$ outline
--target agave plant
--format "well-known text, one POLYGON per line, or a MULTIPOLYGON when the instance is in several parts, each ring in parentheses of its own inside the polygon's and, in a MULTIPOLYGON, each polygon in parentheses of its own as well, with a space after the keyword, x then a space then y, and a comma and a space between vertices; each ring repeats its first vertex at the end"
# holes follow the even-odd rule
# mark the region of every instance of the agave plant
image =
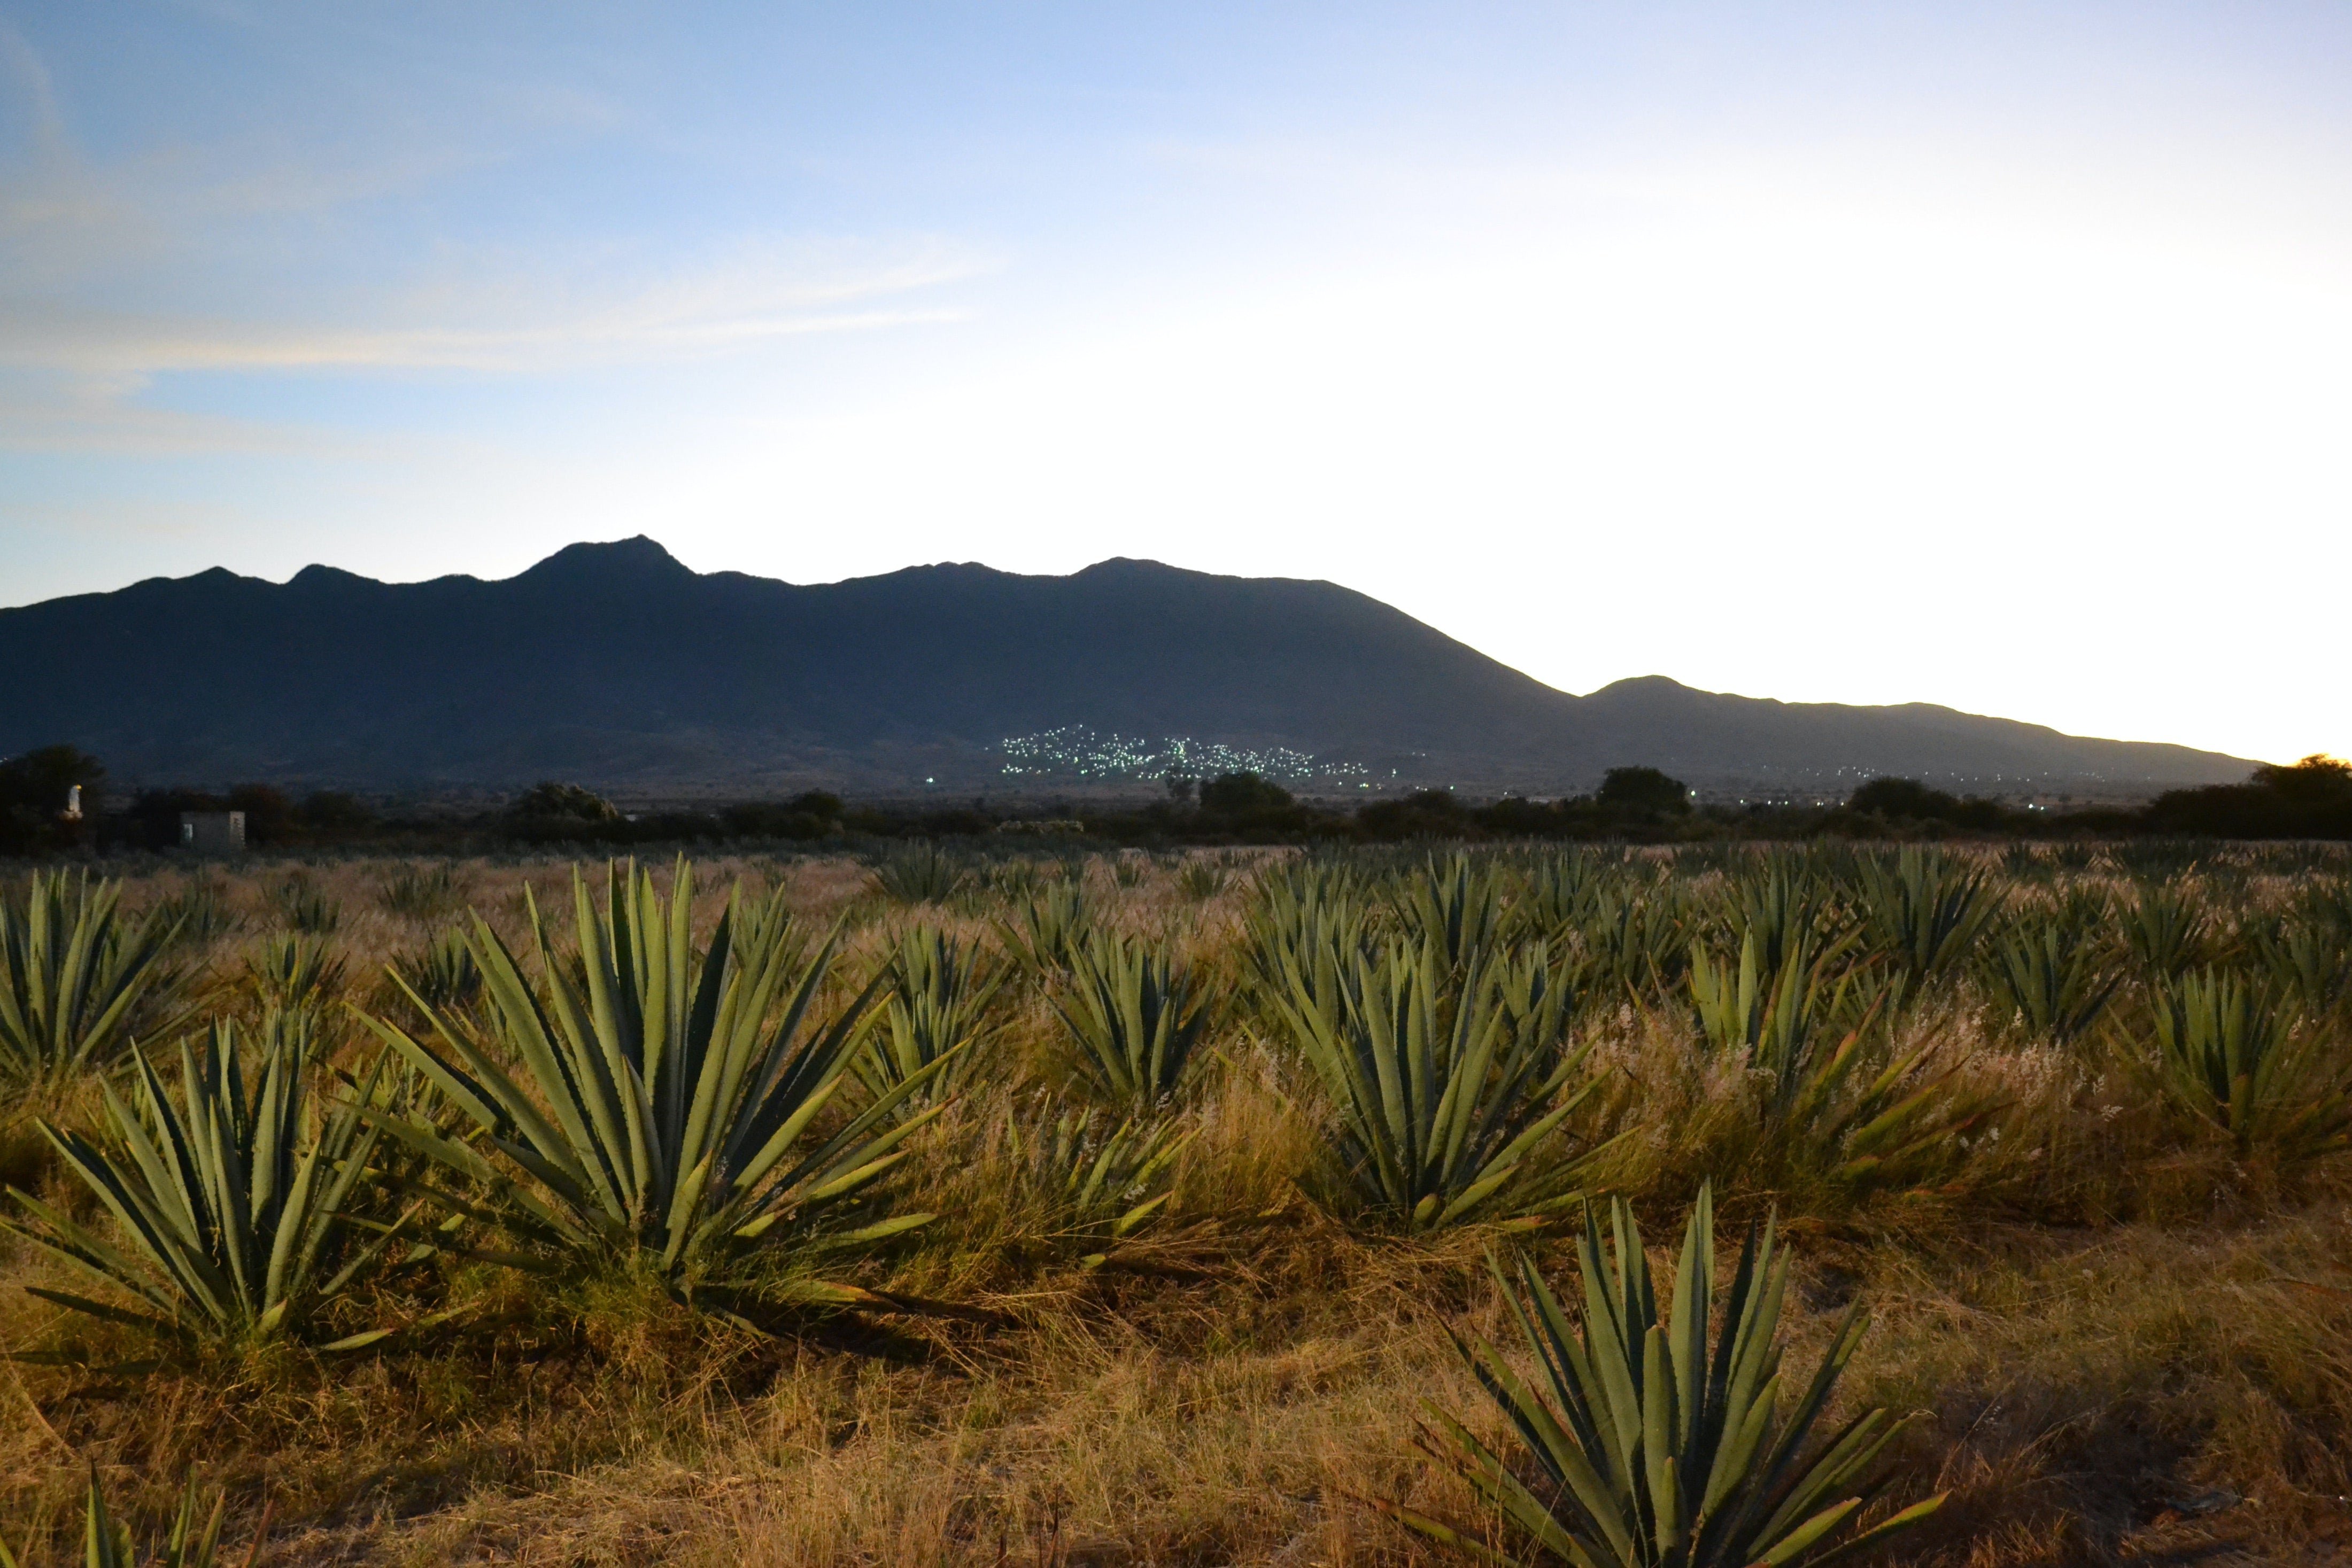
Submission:
POLYGON ((1840 977, 1846 983, 1833 986, 1839 965, 1857 942, 1852 935, 1817 952, 1808 936, 1799 935, 1783 946, 1777 962, 1766 956, 1774 936, 1787 936, 1786 932, 1744 932, 1738 965, 1718 961, 1702 946, 1693 946, 1688 981, 1700 1033, 1717 1050, 1748 1051, 1753 1065, 1778 1072, 1801 1057, 1828 1015, 1844 1011, 1842 1003, 1853 991, 1851 970, 1840 977))
MULTIPOLYGON (((1780 1320, 1789 1266, 1769 1226, 1749 1229, 1724 1304, 1722 1328, 1714 1330, 1717 1259, 1711 1192, 1703 1186, 1683 1239, 1670 1314, 1663 1320, 1637 1225, 1622 1199, 1612 1204, 1613 1256, 1604 1259, 1601 1228, 1590 1210, 1579 1249, 1585 1302, 1577 1323, 1528 1260, 1518 1262, 1517 1283, 1494 1268, 1537 1372, 1527 1379, 1487 1341, 1454 1339, 1457 1349, 1508 1421, 1524 1462, 1505 1458, 1444 1408, 1425 1401, 1424 1450, 1467 1482, 1528 1545, 1580 1568, 1745 1568, 1750 1564, 1817 1564, 1856 1553, 1934 1514, 1945 1499, 1940 1493, 1864 1528, 1864 1511, 1888 1489, 1890 1477, 1872 1474, 1885 1446, 1910 1423, 1876 1407, 1812 1442, 1838 1381, 1868 1330, 1861 1307, 1850 1311, 1802 1394, 1785 1408, 1780 1320)), ((1522 1560, 1483 1546, 1466 1531, 1391 1502, 1381 1510, 1423 1534, 1499 1563, 1522 1560)))
MULTIPOLYGON (((823 1025, 814 1016, 838 944, 838 930, 801 964, 781 902, 748 919, 739 887, 703 956, 691 944, 692 869, 681 859, 667 901, 635 862, 608 866, 603 909, 575 867, 577 967, 559 960, 536 903, 527 908, 541 975, 536 989, 502 938, 478 915, 469 938, 499 1053, 415 996, 438 1045, 423 1042, 381 1017, 369 1026, 480 1129, 478 1140, 458 1140, 415 1118, 383 1118, 383 1125, 421 1154, 490 1196, 487 1209, 446 1190, 432 1194, 454 1213, 486 1217, 529 1241, 565 1255, 646 1269, 675 1291, 756 1285, 751 1256, 843 1216, 907 1155, 903 1141, 936 1112, 895 1120, 898 1104, 921 1091, 937 1066, 913 1073, 828 1134, 815 1130, 816 1120, 846 1081, 881 975, 823 1025)), ((915 1214, 835 1232, 834 1242, 861 1244, 926 1222, 915 1214)), ((811 1286, 819 1300, 861 1300, 848 1287, 811 1286)))
POLYGON ((1574 1202, 1573 1186, 1597 1149, 1576 1160, 1538 1158, 1560 1126, 1601 1085, 1596 1077, 1570 1092, 1591 1050, 1570 1050, 1569 1022, 1574 1001, 1539 942, 1513 959, 1475 952, 1460 970, 1431 942, 1398 945, 1378 956, 1352 952, 1336 970, 1336 994, 1297 971, 1276 1005, 1281 1024, 1327 1092, 1337 1117, 1330 1186, 1371 1218, 1418 1233, 1480 1218, 1530 1218, 1574 1202))
POLYGON ((2326 1017, 2352 991, 2352 932, 2338 932, 2318 925, 2300 924, 2282 927, 2267 924, 2256 931, 2253 940, 2254 955, 2278 991, 2313 1018, 2326 1017))
POLYGON ((1174 1165, 1193 1135, 1168 1121, 1149 1122, 1130 1117, 1111 1124, 1094 1112, 1070 1111, 1026 1128, 1017 1120, 1010 1127, 1015 1160, 1044 1209, 1048 1240, 1086 1250, 1079 1260, 1083 1267, 1100 1267, 1114 1249, 1149 1223, 1172 1199, 1174 1165))
MULTIPOLYGON (((174 1521, 165 1539, 161 1554, 151 1561, 151 1568, 215 1568, 226 1503, 225 1494, 215 1492, 208 1515, 202 1508, 200 1490, 192 1469, 174 1521)), ((128 1526, 113 1519, 93 1464, 85 1498, 82 1563, 85 1568, 135 1568, 138 1555, 128 1526)), ((19 1568, 20 1558, 0 1539, 0 1568, 19 1568)))
POLYGON ((1760 966, 1769 973, 1780 973, 1792 951, 1811 946, 1832 922, 1832 885, 1797 856, 1785 852, 1767 852, 1758 864, 1727 881, 1719 902, 1721 917, 1727 927, 1757 941, 1760 966))
POLYGON ((212 879, 194 881, 178 893, 158 902, 146 912, 147 922, 173 932, 173 942, 181 948, 196 949, 243 928, 245 920, 229 907, 227 890, 224 883, 212 879))
POLYGON ((177 987, 164 961, 177 927, 167 920, 130 921, 118 915, 119 885, 35 871, 22 906, 0 896, 0 1082, 26 1086, 52 1085, 91 1067, 109 1065, 128 1043, 135 1024, 157 1032, 171 1027, 177 987))
POLYGON ((283 932, 268 937, 245 961, 247 983, 265 1008, 289 1011, 315 1008, 330 1000, 341 990, 345 964, 322 937, 283 932))
POLYGON ((453 930, 444 933, 423 949, 395 959, 389 969, 394 985, 436 1010, 452 1011, 469 1008, 481 991, 481 973, 463 932, 453 930))
POLYGON ((911 904, 943 904, 953 897, 965 882, 965 870, 956 858, 928 839, 893 850, 873 870, 883 894, 894 902, 911 904))
POLYGON ((315 888, 304 876, 297 875, 271 891, 270 902, 283 925, 292 931, 313 936, 331 935, 340 925, 341 906, 315 888))
POLYGON ((1539 859, 1530 870, 1526 892, 1528 917, 1538 932, 1558 941, 1569 932, 1584 927, 1597 917, 1600 902, 1607 883, 1600 859, 1590 852, 1573 849, 1539 859))
POLYGON ((2137 899, 2120 907, 2121 925, 2132 954, 2150 975, 2161 978, 2176 977, 2215 956, 2213 923, 2205 904, 2186 884, 2177 882, 2144 887, 2137 899))
POLYGON ((2105 964, 2097 946, 2082 928, 2060 916, 2022 920, 1991 943, 1986 973, 1996 996, 2009 1006, 2032 1037, 2063 1045, 2082 1038, 2096 1023, 2122 985, 2122 977, 2105 964))
MULTIPOLYGON (((131 1295, 138 1306, 125 1308, 42 1287, 26 1287, 38 1296, 79 1312, 184 1338, 216 1342, 255 1341, 303 1333, 397 1232, 395 1226, 365 1245, 351 1245, 341 1213, 363 1176, 377 1136, 346 1106, 320 1116, 306 1085, 310 1040, 302 1020, 272 1014, 262 1025, 257 1081, 249 1088, 235 1024, 215 1020, 202 1053, 191 1039, 181 1045, 182 1106, 175 1107, 150 1061, 136 1056, 136 1111, 105 1087, 107 1134, 96 1138, 39 1124, 67 1166, 114 1218, 126 1241, 118 1248, 38 1199, 10 1189, 31 1220, 0 1219, 0 1225, 131 1295)), ((325 1348, 353 1349, 384 1337, 381 1329, 341 1339, 325 1348)))
POLYGON ((1893 1058, 1874 1075, 1861 1074, 1870 1059, 1865 1043, 1887 1000, 1869 966, 1835 972, 1851 936, 1816 956, 1801 948, 1791 952, 1775 976, 1762 971, 1754 936, 1745 939, 1738 970, 1695 948, 1690 985, 1702 1033, 1720 1048, 1743 1051, 1760 1092, 1759 1109, 1763 1146, 1781 1160, 1800 1159, 1852 1189, 1916 1185, 1948 1173, 1966 1152, 1958 1139, 1998 1109, 1993 1100, 1953 1088, 1957 1067, 1931 1071, 1935 1045, 1893 1058))
POLYGON ((1473 955, 1500 945, 1514 919, 1507 898, 1508 880, 1506 867, 1496 860, 1475 865, 1468 855, 1457 852, 1442 865, 1433 857, 1397 891, 1397 906, 1405 929, 1420 946, 1433 946, 1449 966, 1463 966, 1473 955))
POLYGON ((2325 1052, 2315 1033, 2297 1037, 2291 1012, 2263 981, 2210 968, 2158 983, 2154 996, 2155 1066, 2159 1082, 2173 1102, 2227 1132, 2242 1155, 2263 1148, 2289 1162, 2304 1162, 2352 1145, 2352 1090, 2344 1069, 2325 1052))
POLYGON ((386 878, 378 888, 378 901, 387 912, 417 922, 436 921, 458 912, 466 903, 466 890, 454 867, 446 863, 407 866, 386 878))
POLYGON ((1024 904, 1011 922, 999 922, 996 929, 1005 947, 1030 975, 1043 977, 1066 972, 1072 967, 1074 952, 1086 943, 1092 927, 1091 911, 1080 883, 1074 879, 1048 883, 1039 894, 1024 904))
POLYGON ((936 926, 915 926, 903 935, 887 971, 891 988, 879 1024, 854 1065, 870 1094, 879 1099, 913 1079, 924 1079, 916 1094, 899 1100, 901 1115, 944 1098, 962 1087, 996 1032, 988 1017, 990 1006, 1005 979, 1003 969, 988 966, 978 952, 959 944, 936 926))
POLYGON ((1227 886, 1228 877, 1224 869, 1209 860, 1194 858, 1185 861, 1176 876, 1176 887, 1181 895, 1192 902, 1205 902, 1217 896, 1227 886))
POLYGON ((1617 1000, 1672 989, 1684 976, 1689 946, 1688 925, 1669 887, 1654 883, 1605 893, 1597 900, 1591 919, 1573 933, 1577 946, 1577 988, 1584 993, 1617 1000))
POLYGON ((1878 856, 1861 859, 1855 866, 1861 915, 1870 945, 1915 987, 1932 981, 1963 966, 2000 904, 1991 880, 1957 862, 1939 850, 1912 847, 1901 850, 1892 863, 1878 856))
POLYGON ((1053 992, 1053 1004, 1077 1049, 1077 1062, 1094 1092, 1105 1100, 1138 1110, 1149 1109, 1177 1092, 1194 1062, 1194 1051, 1212 1021, 1208 998, 1189 969, 1145 944, 1112 931, 1097 931, 1072 951, 1069 978, 1053 992))
POLYGON ((1373 953, 1369 915, 1353 877, 1343 867, 1309 863, 1291 867, 1266 879, 1248 918, 1244 955, 1254 990, 1272 1006, 1304 985, 1317 1008, 1327 1009, 1341 1006, 1339 973, 1352 956, 1373 953))

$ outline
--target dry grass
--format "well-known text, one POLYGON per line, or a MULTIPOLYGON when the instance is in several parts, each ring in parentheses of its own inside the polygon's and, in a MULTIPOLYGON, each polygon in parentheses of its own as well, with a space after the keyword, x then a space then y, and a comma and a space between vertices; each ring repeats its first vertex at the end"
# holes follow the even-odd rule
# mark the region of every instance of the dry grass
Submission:
MULTIPOLYGON (((551 1284, 470 1263, 384 1284, 378 1311, 463 1299, 473 1310, 420 1343, 340 1359, 292 1349, 135 1375, 14 1364, 0 1378, 0 1516, 61 1562, 86 1465, 97 1462, 122 1508, 159 1518, 190 1464, 228 1488, 238 1548, 270 1506, 266 1563, 1377 1564, 1434 1560, 1358 1500, 1384 1496, 1460 1519, 1471 1503, 1412 1447, 1422 1399, 1489 1421, 1445 1331, 1500 1332, 1486 1250, 1533 1245, 1564 1275, 1564 1239, 1473 1230, 1416 1244, 1349 1233, 1302 1196, 1319 1114, 1244 1009, 1230 1015, 1181 1113, 1193 1131, 1166 1219, 1103 1269, 1085 1270, 1006 1173, 1003 1126, 1062 1076, 1051 1013, 1032 995, 1013 1003, 1003 1072, 931 1129, 908 1202, 944 1216, 866 1280, 953 1308, 953 1314, 816 1322, 770 1339, 700 1319, 625 1279, 551 1284)), ((1968 1085, 2004 1103, 2000 1135, 1972 1144, 1956 1193, 1844 1199, 1753 1146, 1742 1073, 1700 1051, 1679 1016, 1630 1007, 1594 1024, 1610 1083, 1580 1131, 1635 1127, 1609 1172, 1668 1241, 1698 1180, 1714 1176, 1734 1219, 1780 1208, 1801 1257, 1790 1323, 1802 1364, 1857 1294, 1878 1316, 1843 1398, 1927 1412, 1900 1457, 1908 1494, 1949 1487, 1954 1501, 1899 1560, 1955 1564, 2343 1560, 2352 1533, 2352 1229, 2337 1170, 2282 1180, 2168 1118, 2106 1060, 2009 1041, 1961 998, 1907 1026, 1953 1053, 1968 1085)), ((707 932, 730 880, 778 887, 819 927, 847 918, 846 965, 860 979, 909 919, 936 920, 987 942, 989 907, 888 905, 853 862, 703 862, 697 921, 707 932)), ((1160 861, 1126 885, 1099 862, 1084 873, 1120 925, 1177 940, 1194 961, 1228 976, 1247 892, 1239 880, 1201 900, 1160 861)), ((311 888, 336 904, 351 1000, 370 1003, 381 966, 436 929, 383 907, 392 865, 357 862, 306 868, 311 888)), ((12 1287, 51 1278, 47 1266, 10 1242, 0 1246, 0 1342, 19 1349, 81 1348, 100 1365, 146 1354, 132 1334, 74 1321, 12 1287)), ((225 881, 222 897, 245 927, 194 955, 230 1009, 251 1005, 235 979, 241 953, 269 928, 285 867, 256 866, 225 881)), ((526 883, 545 908, 569 910, 568 869, 556 862, 460 865, 472 905, 518 940, 526 883)), ((6 1179, 69 1199, 20 1108, 0 1128, 6 1179)), ((133 885, 134 904, 183 892, 185 874, 162 870, 133 885)), ((87 1121, 85 1088, 40 1113, 87 1121)))

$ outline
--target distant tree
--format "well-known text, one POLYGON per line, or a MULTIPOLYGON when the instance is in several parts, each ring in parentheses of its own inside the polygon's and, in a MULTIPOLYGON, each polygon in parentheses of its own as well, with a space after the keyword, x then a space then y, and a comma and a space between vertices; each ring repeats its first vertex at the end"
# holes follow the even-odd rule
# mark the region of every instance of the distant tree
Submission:
POLYGON ((1890 821, 1947 821, 1960 805, 1958 796, 1933 789, 1916 779, 1890 776, 1873 779, 1853 790, 1847 800, 1849 809, 1861 813, 1875 815, 1890 821))
POLYGON ((1460 838, 1475 835, 1477 824, 1473 811, 1459 801, 1452 790, 1426 789, 1413 792, 1401 799, 1370 802, 1359 809, 1356 815, 1357 831, 1365 838, 1391 841, 1424 838, 1460 838))
POLYGON ((2000 825, 2003 810, 1997 801, 1972 796, 1964 798, 1930 788, 1919 781, 1897 777, 1881 777, 1858 787, 1848 799, 1848 809, 1887 821, 1937 823, 1963 828, 1987 829, 2000 825))
POLYGON ((2253 786, 2270 789, 2284 800, 2301 805, 2326 806, 2352 802, 2352 762, 2316 752, 2290 766, 2266 765, 2256 769, 2248 781, 2253 786))
POLYGON ((607 823, 621 821, 622 813, 612 803, 580 785, 544 780, 527 790, 509 807, 509 815, 523 821, 548 823, 607 823))
POLYGON ((330 839, 343 838, 364 832, 377 822, 376 813, 356 796, 342 791, 319 790, 308 794, 297 810, 302 827, 315 836, 330 839))
POLYGON ((2141 825, 2154 831, 2242 838, 2352 838, 2352 763, 2315 753, 2291 766, 2269 765, 2257 768, 2245 783, 2169 791, 2161 795, 2142 812, 2141 825))
POLYGON ((1218 816, 1238 818, 1289 810, 1295 803, 1294 797, 1286 790, 1252 771, 1230 772, 1199 785, 1200 806, 1204 812, 1218 816))
POLYGON ((1653 767, 1633 766, 1609 768, 1595 798, 1601 804, 1616 810, 1647 815, 1686 814, 1691 810, 1690 791, 1685 783, 1653 767))
POLYGON ((99 814, 105 768, 98 759, 68 745, 51 745, 0 761, 0 852, 32 854, 87 841, 99 814), (80 817, 69 821, 66 816, 76 785, 81 789, 80 817))
POLYGON ((844 810, 842 798, 824 791, 810 791, 785 801, 742 802, 724 808, 719 815, 729 832, 739 836, 778 838, 804 841, 824 838, 839 829, 844 810))
POLYGON ((1194 777, 1175 773, 1165 776, 1164 784, 1171 803, 1180 808, 1189 807, 1196 801, 1201 781, 1194 777))

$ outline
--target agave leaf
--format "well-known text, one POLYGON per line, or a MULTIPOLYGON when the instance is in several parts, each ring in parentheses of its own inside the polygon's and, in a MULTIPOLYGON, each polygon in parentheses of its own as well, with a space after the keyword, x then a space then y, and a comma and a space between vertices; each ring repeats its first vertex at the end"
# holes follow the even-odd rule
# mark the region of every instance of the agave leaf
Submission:
MULTIPOLYGON (((1876 1541, 1934 1512, 1940 1497, 1912 1507, 1865 1533, 1853 1526, 1884 1481, 1867 1473, 1901 1424, 1874 1410, 1823 1440, 1812 1431, 1868 1323, 1859 1310, 1849 1316, 1795 1408, 1777 1414, 1779 1318, 1787 1263, 1752 1229, 1727 1301, 1727 1318, 1709 1354, 1707 1316, 1715 1251, 1711 1199, 1703 1191, 1677 1254, 1675 1308, 1661 1322, 1637 1226, 1622 1200, 1612 1206, 1610 1243, 1590 1211, 1579 1250, 1585 1303, 1580 1330, 1526 1260, 1506 1298, 1542 1372, 1539 1388, 1522 1381, 1491 1345, 1456 1339, 1457 1349, 1510 1423, 1528 1456, 1555 1484, 1546 1494, 1517 1479, 1523 1469, 1484 1446, 1454 1416, 1435 1408, 1424 1447, 1554 1557, 1582 1563, 1716 1568, 1823 1562, 1845 1542, 1876 1541)), ((1468 1539, 1460 1529, 1434 1521, 1421 1532, 1450 1544, 1468 1539)), ((1391 1515, 1417 1530, 1416 1516, 1391 1505, 1391 1515)))

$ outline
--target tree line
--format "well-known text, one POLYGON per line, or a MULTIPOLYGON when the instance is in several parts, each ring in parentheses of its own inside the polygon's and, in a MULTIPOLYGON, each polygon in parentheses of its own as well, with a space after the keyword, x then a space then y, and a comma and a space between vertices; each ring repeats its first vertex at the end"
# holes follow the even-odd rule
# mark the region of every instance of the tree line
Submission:
POLYGON ((955 837, 1004 831, 1062 831, 1119 843, 1397 842, 1422 839, 1681 841, 1727 838, 2180 836, 2249 839, 2352 839, 2352 763, 2322 755, 2258 768, 2242 783, 2166 791, 2143 806, 2038 810, 1979 796, 1959 796, 1904 777, 1874 778, 1832 805, 1705 803, 1682 781, 1652 766, 1612 768, 1592 792, 1542 800, 1511 795, 1480 800, 1439 788, 1348 806, 1301 799, 1277 782, 1249 772, 1168 779, 1162 798, 1140 803, 1089 806, 974 801, 958 806, 851 800, 824 790, 710 808, 629 813, 579 783, 542 781, 498 809, 457 817, 389 814, 353 793, 324 789, 296 794, 262 781, 215 790, 174 786, 109 797, 103 763, 71 746, 50 746, 0 761, 0 855, 36 856, 71 852, 164 850, 177 843, 183 811, 242 811, 249 845, 279 850, 395 843, 422 851, 497 842, 529 844, 759 841, 812 843, 834 838, 955 837))

